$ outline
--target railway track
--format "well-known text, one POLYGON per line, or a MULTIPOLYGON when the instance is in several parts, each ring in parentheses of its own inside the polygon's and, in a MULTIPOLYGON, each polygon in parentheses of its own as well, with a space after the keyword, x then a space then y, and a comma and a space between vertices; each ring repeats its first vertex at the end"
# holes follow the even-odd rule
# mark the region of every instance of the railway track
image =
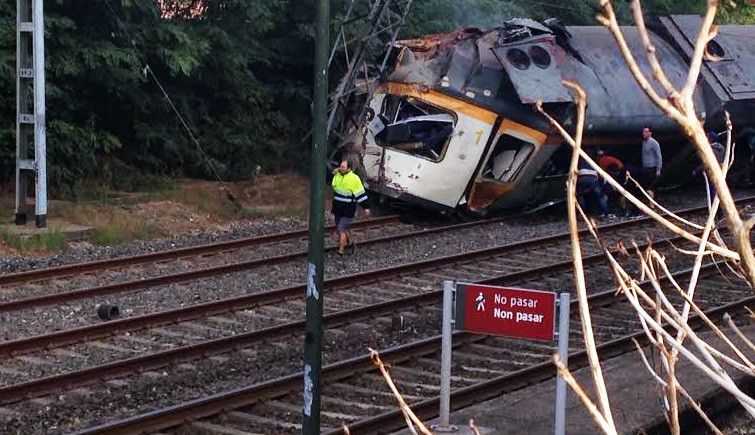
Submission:
MULTIPOLYGON (((276 433, 300 431, 301 387, 302 374, 298 373, 249 387, 223 393, 83 430, 80 434, 108 433, 112 434, 154 431, 189 433, 276 433)), ((552 378, 555 374, 550 359, 555 347, 540 343, 516 341, 503 338, 456 333, 454 337, 452 392, 452 407, 456 409, 552 378)), ((394 400, 367 356, 328 365, 323 372, 323 433, 342 433, 341 424, 347 424, 353 433, 379 433, 401 428, 404 423, 403 415, 393 407, 394 400)), ((380 352, 383 360, 390 362, 394 380, 414 411, 425 420, 435 417, 438 409, 438 384, 440 337, 434 337, 380 352)), ((599 354, 604 359, 633 351, 632 339, 643 341, 644 335, 634 313, 621 307, 624 302, 612 290, 590 295, 599 354)), ((755 305, 755 297, 746 285, 721 285, 714 266, 709 265, 704 268, 699 285, 700 305, 709 317, 716 319, 725 313, 738 314, 755 305)), ((576 369, 587 366, 586 357, 580 346, 579 334, 572 334, 570 346, 570 368, 576 369)), ((576 320, 575 331, 580 330, 575 301, 572 305, 572 318, 576 320)), ((686 271, 675 274, 679 279, 686 275, 686 271)), ((699 325, 699 319, 695 318, 691 322, 699 325)))
MULTIPOLYGON (((332 292, 338 292, 338 298, 331 298, 327 310, 333 312, 365 305, 364 296, 354 297, 348 290, 360 285, 362 291, 382 301, 395 299, 416 293, 417 288, 421 290, 434 289, 442 271, 452 271, 471 278, 522 271, 530 268, 532 250, 536 248, 542 253, 541 264, 561 263, 569 249, 562 244, 569 238, 567 233, 546 237, 393 267, 350 275, 328 280, 325 286, 332 292), (371 284, 383 286, 378 290, 384 297, 378 297, 368 290, 371 284)), ((59 346, 136 330, 232 312, 245 312, 289 300, 294 308, 304 305, 298 298, 306 288, 301 284, 264 292, 210 302, 102 323, 35 336, 8 340, 0 344, 0 357, 38 349, 59 346)), ((636 220, 602 226, 608 238, 628 239, 653 226, 646 220, 636 220)), ((0 312, 18 310, 21 303, 26 308, 43 306, 49 303, 49 298, 45 297, 38 300, 11 301, 0 305, 0 312)), ((255 316, 262 319, 264 325, 279 323, 280 314, 254 312, 255 316)), ((700 207, 680 212, 688 216, 701 212, 700 207)), ((600 253, 598 246, 592 246, 586 254, 600 253)), ((106 286, 102 291, 113 292, 112 286, 106 286)), ((250 312, 242 317, 250 317, 250 312)))
MULTIPOLYGON (((189 282, 201 279, 304 260, 307 254, 305 241, 300 240, 302 231, 293 232, 160 252, 150 254, 69 265, 0 276, 0 313, 39 307, 47 305, 65 304, 78 300, 128 293, 151 288, 189 282), (102 285, 79 286, 76 282, 72 286, 64 284, 67 278, 92 277, 105 271, 154 263, 158 266, 135 279, 123 279, 116 277, 115 282, 102 285), (265 247, 270 248, 274 243, 288 239, 292 244, 294 240, 301 245, 283 254, 267 255, 265 247), (239 260, 239 251, 255 248, 251 259, 239 260), (53 287, 34 285, 46 280, 56 280, 53 287), (171 260, 188 259, 192 260, 180 265, 169 264, 171 260), (225 258, 217 258, 220 253, 225 254, 225 258)), ((360 249, 366 249, 374 245, 479 227, 493 226, 504 222, 507 218, 500 218, 416 229, 413 225, 402 224, 394 216, 355 223, 353 231, 360 249)), ((328 241, 325 251, 335 251, 336 246, 328 241)), ((276 250, 281 251, 281 247, 276 245, 276 250)))
MULTIPOLYGON (((166 312, 146 319, 142 316, 94 326, 21 339, 0 344, 0 355, 7 356, 1 367, 7 372, 27 373, 18 381, 9 381, 0 391, 1 403, 6 404, 86 384, 98 379, 112 378, 250 346, 263 341, 299 333, 302 329, 302 322, 288 322, 280 316, 281 309, 270 305, 283 303, 298 313, 300 302, 280 302, 286 298, 297 297, 303 293, 303 287, 296 286, 262 295, 254 295, 211 307, 204 305, 166 312), (122 355, 108 358, 94 358, 95 364, 81 356, 91 353, 81 349, 88 344, 66 348, 52 356, 41 355, 44 349, 54 349, 92 339, 98 351, 128 348, 128 344, 151 345, 138 349, 139 356, 122 359, 122 355), (186 320, 235 310, 233 317, 226 315, 216 324, 186 320), (228 336, 228 331, 220 331, 220 327, 235 323, 242 324, 245 319, 250 329, 228 336), (77 365, 57 363, 64 356, 85 361, 77 365), (75 367, 65 373, 49 373, 50 366, 75 367), (171 330, 156 328, 170 324, 171 330), (198 336, 190 340, 186 331, 198 336), (107 341, 97 340, 107 336, 114 336, 107 341), (279 313, 278 317, 270 317, 271 311, 279 313), (26 357, 18 357, 18 353, 26 353, 26 357)), ((556 280, 571 264, 562 258, 569 246, 560 246, 564 235, 498 247, 469 254, 465 259, 457 256, 388 269, 330 281, 326 327, 331 328, 353 321, 392 313, 402 309, 421 307, 439 298, 437 281, 445 278, 465 276, 470 280, 491 283, 520 283, 556 280), (537 247, 543 267, 531 269, 532 251, 537 247), (481 263, 481 258, 487 258, 487 263, 481 263)), ((643 228, 643 221, 607 225, 604 231, 612 238, 631 237, 643 228)), ((603 257, 596 248, 587 251, 586 263, 597 265, 603 257)))
MULTIPOLYGON (((248 261, 232 262, 218 266, 198 268, 180 272, 66 291, 57 291, 28 297, 26 292, 20 298, 0 300, 0 314, 15 311, 59 304, 65 304, 78 300, 133 292, 138 290, 180 283, 267 266, 300 260, 306 258, 306 251, 302 249, 294 253, 257 258, 248 261)), ((0 276, 0 285, 14 283, 27 283, 45 279, 76 275, 109 267, 129 266, 173 258, 207 255, 223 251, 232 252, 244 246, 262 245, 285 239, 299 238, 303 236, 302 231, 293 232, 242 240, 154 253, 140 257, 136 256, 85 263, 0 276)), ((377 231, 383 235, 361 241, 359 246, 366 247, 375 244, 487 225, 500 223, 504 218, 422 229, 417 231, 398 231, 392 234, 380 225, 397 222, 395 216, 359 222, 361 231, 377 231)), ((648 220, 622 222, 605 226, 607 228, 630 228, 648 220)), ((536 239, 534 244, 550 240, 555 242, 565 240, 569 235, 562 233, 555 236, 536 239)), ((689 215, 702 211, 702 206, 681 211, 680 213, 689 215)), ((740 205, 755 202, 755 197, 748 197, 737 200, 740 205)), ((0 299, 7 298, 7 289, 0 289, 0 299)), ((445 257, 442 262, 449 261, 451 257, 445 257)))
MULTIPOLYGON (((155 263, 185 258, 215 255, 219 253, 232 253, 244 248, 252 248, 263 249, 270 245, 283 242, 306 242, 308 229, 303 229, 273 234, 180 248, 130 256, 119 257, 87 262, 76 263, 7 274, 0 276, 0 286, 54 279, 83 274, 96 273, 117 268, 129 267, 149 263, 155 263)), ((352 226, 353 230, 358 234, 377 227, 382 231, 388 226, 400 224, 398 216, 393 215, 355 222, 352 226)), ((332 231, 334 227, 330 226, 325 230, 332 231)))
MULTIPOLYGON (((303 331, 304 321, 292 321, 237 334, 212 339, 140 356, 112 362, 62 374, 43 377, 3 387, 0 387, 0 405, 11 403, 31 397, 47 394, 100 379, 126 375, 134 372, 159 368, 167 365, 191 361, 200 356, 206 357, 210 355, 248 347, 270 340, 298 334, 303 331)), ((437 284, 427 291, 413 295, 399 295, 392 299, 375 303, 368 302, 356 308, 332 311, 324 317, 324 327, 329 328, 336 328, 347 323, 418 307, 434 304, 440 296, 437 284)), ((502 273, 474 281, 479 283, 521 285, 549 279, 557 279, 558 275, 568 272, 571 265, 569 259, 534 268, 508 273, 502 273)), ((23 347, 32 351, 60 346, 62 341, 54 342, 53 338, 60 338, 60 334, 52 334, 52 337, 34 337, 16 343, 15 351, 23 347)), ((584 261, 592 270, 601 269, 602 252, 584 257, 584 261)), ((678 243, 682 243, 682 238, 676 237, 667 241, 678 243)), ((0 350, 7 352, 8 348, 3 346, 0 350)), ((13 370, 23 370, 18 365, 13 370)), ((29 358, 24 358, 21 362, 27 362, 29 358)), ((129 339, 134 340, 133 334, 129 339)), ((13 342, 7 344, 14 346, 13 342)))

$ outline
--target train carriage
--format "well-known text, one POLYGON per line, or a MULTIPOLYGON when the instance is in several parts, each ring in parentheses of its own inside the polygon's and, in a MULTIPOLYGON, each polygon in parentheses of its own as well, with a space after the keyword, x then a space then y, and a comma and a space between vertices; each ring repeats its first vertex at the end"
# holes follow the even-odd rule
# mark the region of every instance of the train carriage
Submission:
MULTIPOLYGON (((553 19, 541 23, 527 19, 513 19, 492 30, 471 28, 396 42, 391 49, 388 73, 382 79, 363 83, 361 97, 369 107, 366 118, 351 133, 346 155, 359 162, 369 189, 385 196, 444 211, 461 210, 483 213, 500 208, 522 206, 549 183, 562 188, 565 169, 562 139, 533 108, 538 100, 568 128, 574 126, 572 94, 560 82, 567 78, 579 82, 588 92, 585 142, 589 145, 615 146, 617 154, 629 157, 636 152, 642 127, 651 124, 669 161, 692 150, 683 140, 677 125, 652 104, 633 79, 608 29, 596 26, 563 26, 553 19)), ((699 117, 709 126, 722 126, 724 109, 730 112, 739 131, 753 124, 755 92, 755 49, 748 41, 755 37, 755 26, 720 26, 719 35, 707 46, 710 54, 718 57, 718 62, 706 61, 694 98, 699 117)), ((700 16, 673 16, 661 18, 650 36, 670 80, 680 87, 686 78, 693 38, 700 25, 700 16)), ((644 73, 651 72, 635 27, 623 27, 624 34, 644 73)))

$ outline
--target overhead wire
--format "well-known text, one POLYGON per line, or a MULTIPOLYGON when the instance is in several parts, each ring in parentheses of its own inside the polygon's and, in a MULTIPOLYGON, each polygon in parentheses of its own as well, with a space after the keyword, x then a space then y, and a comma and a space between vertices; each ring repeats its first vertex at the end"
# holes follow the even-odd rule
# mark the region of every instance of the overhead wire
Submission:
MULTIPOLYGON (((109 0, 103 0, 110 11, 116 23, 120 30, 129 40, 144 67, 143 72, 147 74, 154 80, 163 96, 174 113, 190 139, 196 146, 202 157, 217 179, 226 189, 231 194, 228 186, 210 157, 205 150, 174 103, 172 99, 150 66, 144 54, 137 45, 136 41, 128 30, 118 14, 113 7, 109 0)), ((143 10, 145 7, 140 0, 135 0, 143 10)))

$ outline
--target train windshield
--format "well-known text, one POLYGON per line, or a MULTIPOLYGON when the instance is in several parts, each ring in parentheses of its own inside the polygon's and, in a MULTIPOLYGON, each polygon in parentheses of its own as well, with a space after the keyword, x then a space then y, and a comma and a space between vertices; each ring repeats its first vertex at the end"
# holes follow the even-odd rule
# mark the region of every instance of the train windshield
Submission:
POLYGON ((442 159, 449 141, 454 129, 455 119, 452 114, 410 97, 392 96, 387 96, 385 100, 380 114, 372 120, 371 128, 379 145, 385 147, 394 149, 438 162, 442 159))

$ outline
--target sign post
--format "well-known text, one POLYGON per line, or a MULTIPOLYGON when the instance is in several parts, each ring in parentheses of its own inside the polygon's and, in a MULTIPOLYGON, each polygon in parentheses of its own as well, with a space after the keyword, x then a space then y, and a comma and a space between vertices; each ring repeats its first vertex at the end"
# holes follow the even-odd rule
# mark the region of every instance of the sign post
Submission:
POLYGON ((328 53, 330 42, 330 0, 318 0, 315 49, 314 90, 312 109, 313 125, 310 182, 310 202, 309 206, 307 283, 303 383, 302 434, 307 435, 319 434, 321 429, 321 376, 322 358, 324 278, 325 171, 327 140, 328 53))
MULTIPOLYGON (((451 324, 457 329, 475 333, 539 340, 552 341, 558 338, 558 349, 559 355, 564 364, 568 363, 570 293, 561 293, 557 301, 556 293, 544 291, 470 284, 455 284, 451 281, 444 281, 442 339, 440 402, 440 423, 435 429, 441 433, 456 430, 450 423, 450 392, 452 337, 451 324), (555 327, 557 305, 559 309, 559 326, 557 334, 555 327), (451 307, 454 296, 456 309, 454 318, 451 307)), ((555 435, 565 435, 566 386, 562 377, 557 377, 555 428, 555 435)))
POLYGON ((451 360, 452 350, 453 302, 455 287, 454 281, 444 281, 443 296, 442 340, 441 363, 440 406, 440 423, 432 428, 437 432, 453 432, 459 430, 454 426, 450 425, 450 401, 451 379, 451 360))
MULTIPOLYGON (((570 293, 561 293, 559 296, 559 316, 558 343, 558 348, 559 358, 565 366, 568 366, 569 323, 570 311, 570 293)), ((555 435, 565 435, 566 417, 566 383, 562 377, 558 376, 556 382, 556 399, 555 422, 555 435)))

